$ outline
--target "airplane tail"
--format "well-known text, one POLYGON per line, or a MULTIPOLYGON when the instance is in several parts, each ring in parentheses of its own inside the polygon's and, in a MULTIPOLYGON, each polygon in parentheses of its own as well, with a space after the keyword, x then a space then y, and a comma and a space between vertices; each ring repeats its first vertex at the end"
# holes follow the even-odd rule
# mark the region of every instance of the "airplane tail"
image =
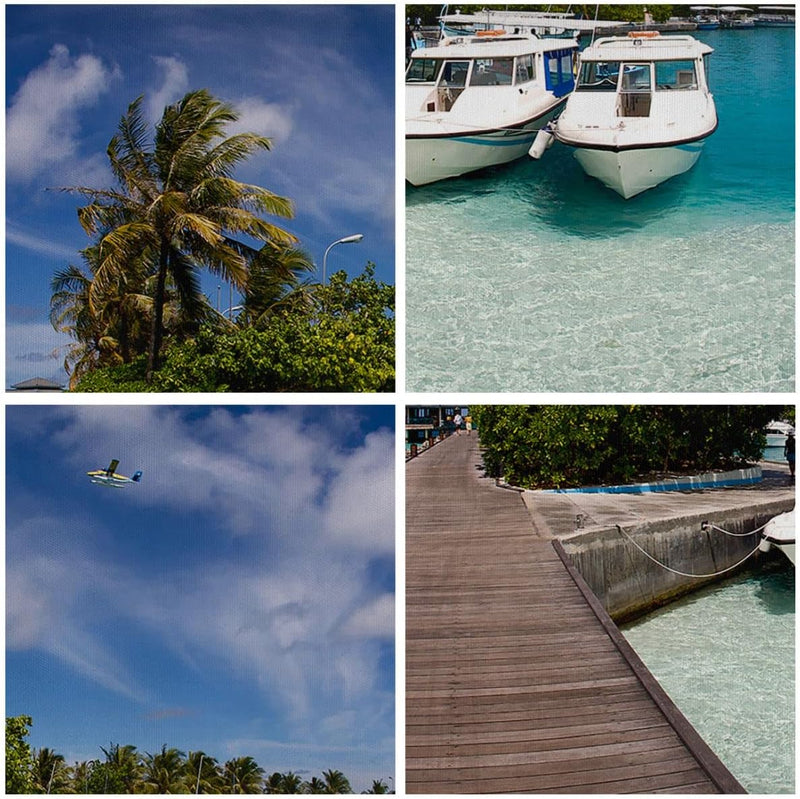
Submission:
POLYGON ((131 479, 135 482, 140 482, 143 472, 140 470, 134 473, 131 479))

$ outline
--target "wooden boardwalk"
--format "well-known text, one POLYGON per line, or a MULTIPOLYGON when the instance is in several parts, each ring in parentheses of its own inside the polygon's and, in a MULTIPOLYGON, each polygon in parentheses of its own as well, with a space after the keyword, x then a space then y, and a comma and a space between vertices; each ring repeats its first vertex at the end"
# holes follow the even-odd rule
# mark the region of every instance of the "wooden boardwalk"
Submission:
POLYGON ((574 572, 562 560, 553 542, 537 533, 519 495, 481 476, 477 436, 463 434, 446 440, 406 465, 406 793, 745 793, 660 689, 574 572))

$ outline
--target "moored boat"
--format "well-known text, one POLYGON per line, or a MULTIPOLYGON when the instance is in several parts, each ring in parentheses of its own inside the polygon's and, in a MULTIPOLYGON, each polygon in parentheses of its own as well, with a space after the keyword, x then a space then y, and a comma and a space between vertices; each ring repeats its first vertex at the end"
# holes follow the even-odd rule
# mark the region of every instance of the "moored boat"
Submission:
POLYGON ((510 35, 500 31, 481 31, 475 35, 443 39, 438 46, 413 52, 406 71, 406 180, 416 186, 460 175, 486 167, 507 163, 525 155, 538 130, 560 110, 574 86, 573 60, 578 48, 577 43, 571 40, 541 39, 525 35, 510 35))
POLYGON ((773 546, 781 550, 791 562, 795 565, 795 527, 794 510, 778 515, 769 521, 762 531, 759 549, 763 552, 768 552, 773 546))
POLYGON ((786 443, 787 435, 790 431, 794 435, 794 427, 787 422, 781 421, 772 421, 766 425, 764 430, 766 437, 766 442, 768 447, 783 447, 786 443))
MULTIPOLYGON (((576 158, 586 172, 627 199, 691 169, 699 157, 705 141, 717 128, 717 116, 713 96, 708 87, 706 61, 713 48, 687 35, 660 36, 657 32, 630 32, 627 37, 603 37, 581 53, 576 88, 551 131, 556 140, 575 149, 576 158)), ((536 143, 530 154, 537 158, 543 148, 536 143)))
POLYGON ((756 27, 755 19, 752 14, 752 9, 747 7, 731 6, 722 6, 718 8, 721 15, 720 19, 722 28, 734 30, 748 30, 756 27))
POLYGON ((698 30, 717 30, 720 26, 720 22, 718 14, 718 7, 710 6, 692 6, 690 10, 695 14, 693 18, 698 30))
POLYGON ((795 27, 795 21, 796 15, 794 6, 760 6, 754 20, 756 27, 795 27))

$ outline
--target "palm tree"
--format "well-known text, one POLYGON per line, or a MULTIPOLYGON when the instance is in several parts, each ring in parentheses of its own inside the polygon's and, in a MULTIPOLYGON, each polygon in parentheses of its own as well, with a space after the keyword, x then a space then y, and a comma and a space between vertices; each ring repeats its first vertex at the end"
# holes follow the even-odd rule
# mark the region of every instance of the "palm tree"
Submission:
POLYGON ((145 792, 158 794, 189 793, 187 775, 185 767, 184 753, 175 748, 168 748, 163 744, 161 752, 154 754, 146 753, 144 760, 144 766, 143 781, 145 792))
POLYGON ((34 752, 33 769, 34 785, 37 793, 54 793, 58 792, 69 783, 69 771, 63 755, 58 754, 48 748, 44 747, 34 752))
POLYGON ((93 766, 93 761, 81 761, 76 763, 69 769, 71 786, 71 793, 84 794, 89 794, 89 779, 93 766))
POLYGON ((141 771, 140 756, 135 746, 131 745, 120 746, 119 744, 111 744, 109 749, 101 748, 106 757, 106 764, 109 768, 115 781, 119 781, 124 788, 124 793, 134 793, 140 781, 141 771))
POLYGON ((279 772, 273 772, 264 782, 264 793, 275 794, 298 794, 303 792, 304 783, 298 775, 292 772, 283 773, 279 772))
POLYGON ((218 794, 224 792, 225 782, 217 760, 201 751, 189 752, 185 765, 189 787, 193 793, 218 794))
POLYGON ((304 784, 304 792, 310 794, 322 794, 327 793, 327 788, 325 782, 318 777, 314 776, 304 784))
POLYGON ((243 309, 237 320, 238 324, 258 327, 264 324, 272 314, 297 308, 311 308, 312 299, 308 284, 301 281, 302 277, 316 269, 311 256, 300 248, 267 243, 259 252, 251 263, 243 300, 243 309))
POLYGON ((106 151, 120 189, 66 188, 89 199, 89 204, 79 209, 79 221, 90 236, 99 236, 100 258, 99 280, 112 280, 129 269, 135 259, 143 257, 153 265, 156 279, 147 371, 148 382, 157 368, 163 336, 163 315, 168 277, 172 279, 182 304, 190 313, 202 304, 198 273, 204 267, 242 290, 246 284, 248 264, 259 250, 231 237, 238 234, 258 242, 288 245, 297 241, 293 235, 259 217, 258 212, 290 219, 292 212, 291 202, 260 187, 242 183, 231 178, 236 165, 258 150, 270 150, 271 140, 248 132, 225 137, 225 126, 239 118, 231 107, 214 98, 206 89, 191 92, 174 105, 168 106, 156 128, 153 146, 149 146, 141 96, 130 105, 106 151))
POLYGON ((264 772, 252 757, 246 756, 227 761, 224 768, 225 792, 240 794, 259 793, 264 772))
POLYGON ((363 793, 370 794, 389 794, 390 792, 388 784, 382 780, 373 780, 372 787, 363 793))
POLYGON ((341 771, 335 770, 324 771, 322 775, 326 786, 326 793, 334 794, 351 793, 353 792, 348 780, 341 771))
POLYGON ((140 257, 127 272, 119 274, 115 282, 97 277, 100 265, 99 247, 91 246, 81 252, 87 269, 71 265, 55 274, 51 282, 51 301, 50 322, 57 331, 66 333, 76 340, 65 357, 65 370, 71 373, 70 388, 74 386, 86 372, 98 367, 130 362, 133 357, 146 350, 148 336, 144 322, 152 312, 152 299, 148 294, 148 277, 140 257))

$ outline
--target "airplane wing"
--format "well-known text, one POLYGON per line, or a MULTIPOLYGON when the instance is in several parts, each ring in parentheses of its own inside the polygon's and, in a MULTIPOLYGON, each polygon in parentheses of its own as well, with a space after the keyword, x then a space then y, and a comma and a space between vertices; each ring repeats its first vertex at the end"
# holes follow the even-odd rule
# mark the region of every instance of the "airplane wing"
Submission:
POLYGON ((106 471, 109 476, 113 476, 119 463, 119 459, 113 459, 110 464, 106 471))

